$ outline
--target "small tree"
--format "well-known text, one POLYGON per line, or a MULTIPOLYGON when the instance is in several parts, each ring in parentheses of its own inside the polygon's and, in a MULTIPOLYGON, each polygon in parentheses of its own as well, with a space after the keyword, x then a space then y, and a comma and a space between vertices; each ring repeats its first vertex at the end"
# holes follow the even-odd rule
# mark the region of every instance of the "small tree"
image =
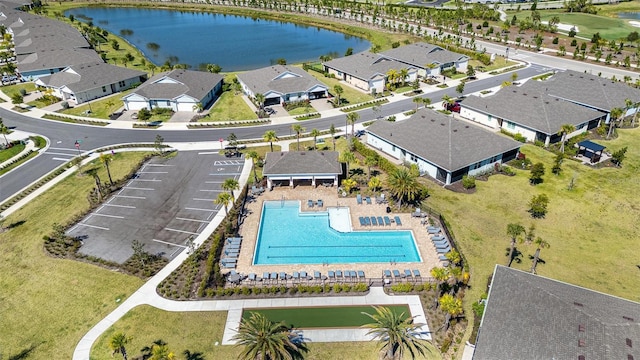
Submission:
POLYGON ((620 167, 626 155, 627 149, 629 148, 625 147, 617 151, 612 154, 612 162, 616 165, 620 167))
POLYGON ((332 123, 330 126, 329 133, 331 134, 333 145, 333 151, 335 151, 336 147, 336 140, 335 135, 337 131, 334 124, 332 123))
POLYGON ((333 87, 333 91, 334 91, 336 96, 335 105, 337 107, 341 105, 341 96, 344 92, 344 90, 341 85, 336 85, 333 87))
POLYGON ((530 172, 531 172, 530 177, 530 182, 532 185, 536 185, 543 182, 543 177, 545 173, 544 164, 542 163, 537 163, 532 165, 530 172))
POLYGON ((353 179, 347 178, 342 181, 342 186, 347 193, 348 193, 352 192, 350 191, 356 188, 357 184, 357 182, 353 179))
POLYGON ((552 173, 556 175, 558 175, 560 174, 562 170, 561 165, 563 161, 564 157, 563 154, 557 154, 555 158, 553 167, 552 168, 552 173))
POLYGON ((471 189, 476 187, 475 178, 476 177, 465 175, 464 175, 462 179, 462 184, 465 189, 471 189))
POLYGON ((23 103, 24 99, 22 95, 20 93, 16 93, 11 96, 12 102, 14 104, 19 104, 23 103))
POLYGON ((532 261, 532 266, 530 272, 535 275, 536 271, 537 263, 539 262, 539 258, 540 252, 542 248, 550 248, 550 244, 546 241, 541 238, 542 237, 537 237, 534 243, 538 246, 537 247, 532 261))
POLYGON ((126 345, 133 339, 127 336, 122 332, 116 332, 111 338, 109 342, 109 346, 112 351, 112 356, 116 354, 122 355, 123 359, 126 360, 128 359, 127 351, 126 350, 126 345))
POLYGON ((476 73, 476 72, 473 66, 468 64, 466 74, 469 77, 474 77, 476 73))
POLYGON ((544 218, 547 212, 547 208, 549 200, 545 194, 541 194, 539 195, 534 195, 531 199, 529 203, 529 208, 528 212, 530 213, 533 218, 544 218))
POLYGON ((464 92, 465 84, 464 82, 460 82, 456 87, 456 91, 460 97, 463 93, 464 92))
POLYGON ((154 147, 158 153, 163 154, 164 152, 164 139, 161 135, 157 134, 155 138, 154 145, 154 147))
POLYGON ((149 120, 151 117, 151 113, 148 109, 144 108, 143 108, 138 111, 138 119, 145 122, 149 120))

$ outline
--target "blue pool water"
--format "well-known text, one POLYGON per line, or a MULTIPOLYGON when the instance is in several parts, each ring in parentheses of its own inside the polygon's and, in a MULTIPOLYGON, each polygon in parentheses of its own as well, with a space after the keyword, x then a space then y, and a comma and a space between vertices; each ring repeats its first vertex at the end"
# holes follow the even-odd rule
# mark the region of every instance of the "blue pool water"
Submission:
POLYGON ((276 264, 327 264, 397 262, 420 262, 420 257, 411 231, 399 231, 395 230, 381 231, 358 231, 342 233, 336 231, 329 227, 329 217, 327 212, 301 213, 299 201, 265 201, 263 207, 254 259, 254 265, 276 264))

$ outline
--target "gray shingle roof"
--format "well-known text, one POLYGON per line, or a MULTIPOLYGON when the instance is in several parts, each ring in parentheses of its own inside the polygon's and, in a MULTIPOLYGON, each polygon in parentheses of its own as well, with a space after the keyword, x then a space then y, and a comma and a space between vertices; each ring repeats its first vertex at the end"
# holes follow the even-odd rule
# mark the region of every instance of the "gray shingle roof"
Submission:
POLYGON ((16 56, 18 69, 22 73, 39 70, 54 69, 61 69, 71 65, 92 62, 101 62, 102 60, 98 54, 92 49, 62 49, 58 50, 47 50, 39 51, 29 54, 16 56))
POLYGON ((385 76, 388 71, 392 69, 398 70, 411 68, 409 65, 393 60, 387 59, 378 54, 376 54, 369 52, 362 52, 353 55, 335 59, 334 59, 322 64, 326 66, 351 75, 364 80, 368 80, 379 74, 385 76))
POLYGON ((265 164, 263 170, 263 175, 285 175, 306 174, 310 175, 317 174, 342 174, 342 167, 338 160, 338 152, 332 151, 290 151, 288 152, 270 152, 265 155, 265 164))
POLYGON ((206 72, 179 69, 157 74, 137 88, 134 93, 149 99, 174 99, 184 94, 198 100, 202 99, 224 79, 221 75, 206 72), (177 83, 160 83, 165 79, 171 79, 177 83))
POLYGON ((635 102, 640 101, 640 90, 631 87, 622 82, 616 82, 599 76, 567 70, 555 74, 546 80, 540 82, 548 89, 547 94, 597 108, 607 112, 616 107, 625 108, 625 99, 629 99, 635 102))
POLYGON ((465 55, 446 50, 438 46, 423 42, 420 42, 388 50, 381 53, 383 56, 416 66, 424 69, 428 64, 437 63, 441 64, 459 61, 467 57, 465 55))
POLYGON ((484 97, 470 96, 462 101, 461 106, 507 120, 549 135, 557 134, 564 124, 579 125, 601 117, 604 113, 586 107, 545 94, 543 84, 536 81, 529 81, 519 87, 511 86, 503 88, 493 95, 484 97))
POLYGON ((74 92, 80 92, 98 88, 137 77, 146 76, 145 72, 132 69, 124 68, 102 62, 94 62, 71 66, 63 71, 42 77, 38 79, 49 86, 58 87, 66 86, 74 92))
POLYGON ((421 109, 407 120, 397 122, 377 121, 368 127, 367 131, 378 137, 449 171, 454 171, 486 159, 520 147, 522 144, 506 137, 439 113, 429 109, 421 109))
POLYGON ((632 355, 634 359, 640 359, 640 304, 573 285, 542 277, 498 265, 495 270, 487 304, 475 349, 474 360, 497 360, 506 359, 513 360, 560 359, 577 360, 579 355, 584 355, 586 359, 628 359, 628 355, 632 355), (627 346, 626 339, 632 340, 632 347, 627 346))
POLYGON ((37 51, 48 50, 86 48, 90 47, 86 40, 76 29, 65 23, 37 16, 21 13, 19 19, 25 23, 15 22, 10 26, 14 32, 14 41, 16 54, 29 54, 37 51))
POLYGON ((237 75, 238 79, 250 88, 255 94, 260 93, 264 94, 270 91, 275 91, 281 94, 301 92, 305 92, 317 86, 328 89, 326 85, 317 80, 305 71, 297 67, 280 65, 271 66, 241 73, 237 75), (290 77, 286 77, 279 79, 275 78, 287 72, 297 75, 290 77))

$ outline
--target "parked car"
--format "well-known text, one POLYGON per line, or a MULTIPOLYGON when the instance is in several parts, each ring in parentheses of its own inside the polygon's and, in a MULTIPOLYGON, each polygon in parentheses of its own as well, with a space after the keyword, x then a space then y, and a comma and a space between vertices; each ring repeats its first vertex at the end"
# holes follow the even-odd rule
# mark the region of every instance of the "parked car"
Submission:
POLYGON ((460 102, 458 101, 453 102, 455 103, 444 103, 443 106, 444 106, 446 110, 453 112, 460 113, 461 107, 460 102))

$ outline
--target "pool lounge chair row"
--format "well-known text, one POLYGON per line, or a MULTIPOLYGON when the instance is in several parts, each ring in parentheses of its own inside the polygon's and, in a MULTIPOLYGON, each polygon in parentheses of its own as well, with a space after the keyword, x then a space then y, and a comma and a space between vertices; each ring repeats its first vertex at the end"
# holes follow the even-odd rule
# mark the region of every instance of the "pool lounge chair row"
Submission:
POLYGON ((318 199, 317 202, 312 201, 314 200, 309 199, 307 204, 309 208, 313 208, 314 206, 315 205, 319 207, 323 207, 323 201, 322 199, 318 199))
POLYGON ((441 228, 433 226, 428 226, 427 229, 429 234, 439 234, 441 232, 441 228))
MULTIPOLYGON (((363 199, 361 194, 357 194, 356 197, 357 203, 358 205, 362 205, 363 203, 363 199)), ((367 205, 371 205, 372 203, 371 197, 367 196, 366 198, 365 196, 364 203, 365 201, 367 205)))
POLYGON ((421 272, 417 269, 409 270, 411 269, 406 269, 402 272, 396 269, 393 270, 383 270, 383 278, 385 279, 385 283, 388 283, 392 279, 402 279, 421 278, 421 272))
MULTIPOLYGON (((376 216, 378 217, 372 216, 370 217, 366 216, 362 217, 362 215, 359 220, 361 226, 371 226, 369 225, 378 226, 383 226, 381 225, 390 226, 393 221, 387 216, 376 216)), ((394 222, 398 225, 402 225, 402 223, 399 216, 394 216, 394 222)))
POLYGON ((361 270, 356 271, 352 270, 339 270, 335 271, 328 271, 328 276, 324 275, 319 271, 314 271, 313 274, 309 274, 305 271, 295 272, 288 274, 285 272, 264 272, 261 278, 254 273, 250 273, 247 278, 250 281, 275 282, 292 280, 293 282, 306 281, 313 281, 338 280, 343 279, 348 280, 365 279, 365 273, 361 270))
POLYGON ((331 279, 341 279, 343 278, 347 280, 364 279, 366 278, 365 274, 363 270, 353 271, 355 270, 337 270, 335 271, 328 271, 328 278, 331 279))

